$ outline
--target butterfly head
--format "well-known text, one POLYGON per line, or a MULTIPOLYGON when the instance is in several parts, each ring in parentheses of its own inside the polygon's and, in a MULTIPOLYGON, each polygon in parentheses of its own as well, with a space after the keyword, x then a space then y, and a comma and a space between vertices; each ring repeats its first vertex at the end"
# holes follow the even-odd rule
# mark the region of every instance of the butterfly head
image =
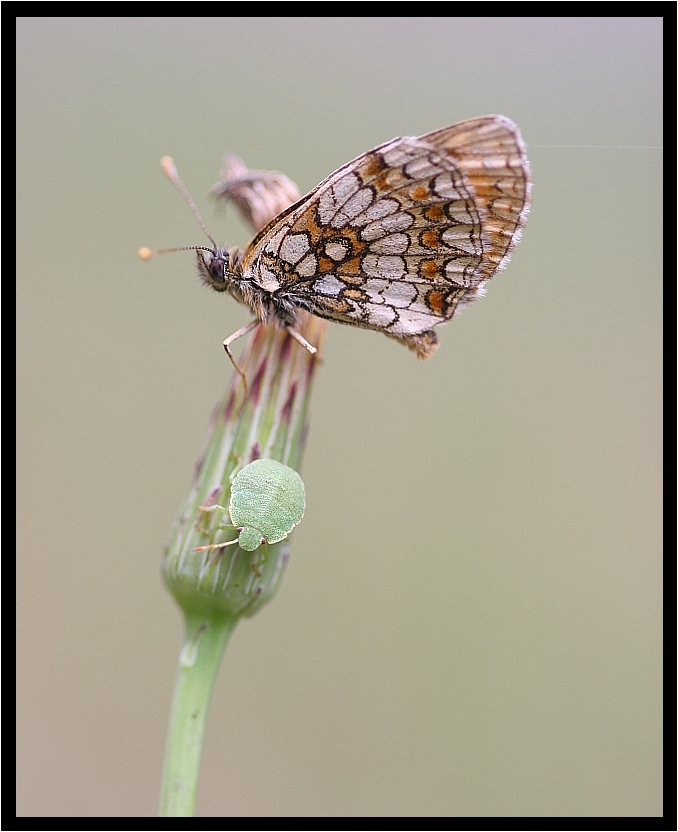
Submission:
POLYGON ((240 278, 238 266, 241 260, 239 249, 228 249, 216 246, 212 249, 202 248, 196 250, 197 258, 197 270, 202 282, 219 292, 228 290, 240 278))

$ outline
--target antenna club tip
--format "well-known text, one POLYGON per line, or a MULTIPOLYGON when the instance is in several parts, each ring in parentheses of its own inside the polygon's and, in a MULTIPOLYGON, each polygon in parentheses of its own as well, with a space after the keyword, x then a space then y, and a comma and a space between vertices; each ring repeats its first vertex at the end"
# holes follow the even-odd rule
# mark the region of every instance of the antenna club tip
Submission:
POLYGON ((164 155, 161 160, 161 167, 166 176, 171 179, 176 175, 176 167, 173 158, 168 155, 164 155))
POLYGON ((154 256, 154 252, 150 249, 146 247, 140 247, 137 253, 140 259, 145 260, 149 260, 154 256))

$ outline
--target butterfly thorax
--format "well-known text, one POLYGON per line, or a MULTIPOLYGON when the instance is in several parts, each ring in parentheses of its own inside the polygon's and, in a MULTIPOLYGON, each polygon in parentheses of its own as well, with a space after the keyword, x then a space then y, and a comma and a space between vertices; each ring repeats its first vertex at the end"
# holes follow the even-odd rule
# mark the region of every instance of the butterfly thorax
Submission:
POLYGON ((282 326, 294 325, 297 320, 296 310, 298 305, 292 300, 290 292, 278 291, 279 285, 261 285, 261 278, 255 281, 255 275, 251 268, 246 268, 244 252, 239 246, 228 249, 224 247, 216 247, 212 250, 201 249, 197 250, 197 269, 202 282, 220 292, 228 291, 237 301, 248 306, 260 321, 267 324, 276 323, 282 326))

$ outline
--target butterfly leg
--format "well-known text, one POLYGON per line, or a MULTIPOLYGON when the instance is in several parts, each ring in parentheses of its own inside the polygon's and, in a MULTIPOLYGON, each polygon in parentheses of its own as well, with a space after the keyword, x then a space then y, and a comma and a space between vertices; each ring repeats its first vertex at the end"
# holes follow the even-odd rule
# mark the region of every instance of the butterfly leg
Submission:
POLYGON ((230 345, 239 338, 247 334, 259 325, 260 321, 257 318, 238 330, 223 341, 224 348, 235 369, 239 374, 243 381, 245 389, 245 396, 247 397, 248 393, 247 380, 244 372, 237 363, 230 349, 230 345))
POLYGON ((312 345, 296 330, 292 326, 287 326, 286 330, 290 335, 295 340, 312 355, 315 355, 317 352, 317 348, 312 345))

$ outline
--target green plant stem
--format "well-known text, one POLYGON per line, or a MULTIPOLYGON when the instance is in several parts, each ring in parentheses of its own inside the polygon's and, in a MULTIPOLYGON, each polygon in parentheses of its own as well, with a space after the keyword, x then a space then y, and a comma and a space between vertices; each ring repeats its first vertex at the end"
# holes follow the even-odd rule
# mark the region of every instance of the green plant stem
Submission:
POLYGON ((204 616, 188 616, 186 618, 186 638, 181 652, 168 730, 159 813, 161 817, 194 816, 200 763, 211 696, 219 665, 228 640, 238 619, 221 616, 206 620, 204 616))
MULTIPOLYGON (((214 550, 208 548, 224 530, 213 529, 204 505, 213 505, 220 498, 228 506, 234 471, 257 459, 272 459, 299 470, 308 428, 308 407, 312 382, 319 358, 298 345, 283 328, 260 326, 252 333, 238 362, 247 374, 247 387, 235 372, 223 400, 214 410, 204 454, 196 464, 191 488, 171 531, 163 563, 163 578, 185 617, 185 641, 181 651, 168 730, 159 813, 161 817, 194 816, 198 776, 208 712, 217 670, 230 635, 240 617, 251 617, 276 594, 290 556, 290 538, 260 547, 254 554, 237 546, 214 550)), ((296 186, 279 173, 256 172, 254 179, 239 159, 229 155, 224 161, 221 186, 257 231, 299 197, 296 186)), ((299 332, 320 351, 328 322, 301 312, 297 324, 299 332)))

